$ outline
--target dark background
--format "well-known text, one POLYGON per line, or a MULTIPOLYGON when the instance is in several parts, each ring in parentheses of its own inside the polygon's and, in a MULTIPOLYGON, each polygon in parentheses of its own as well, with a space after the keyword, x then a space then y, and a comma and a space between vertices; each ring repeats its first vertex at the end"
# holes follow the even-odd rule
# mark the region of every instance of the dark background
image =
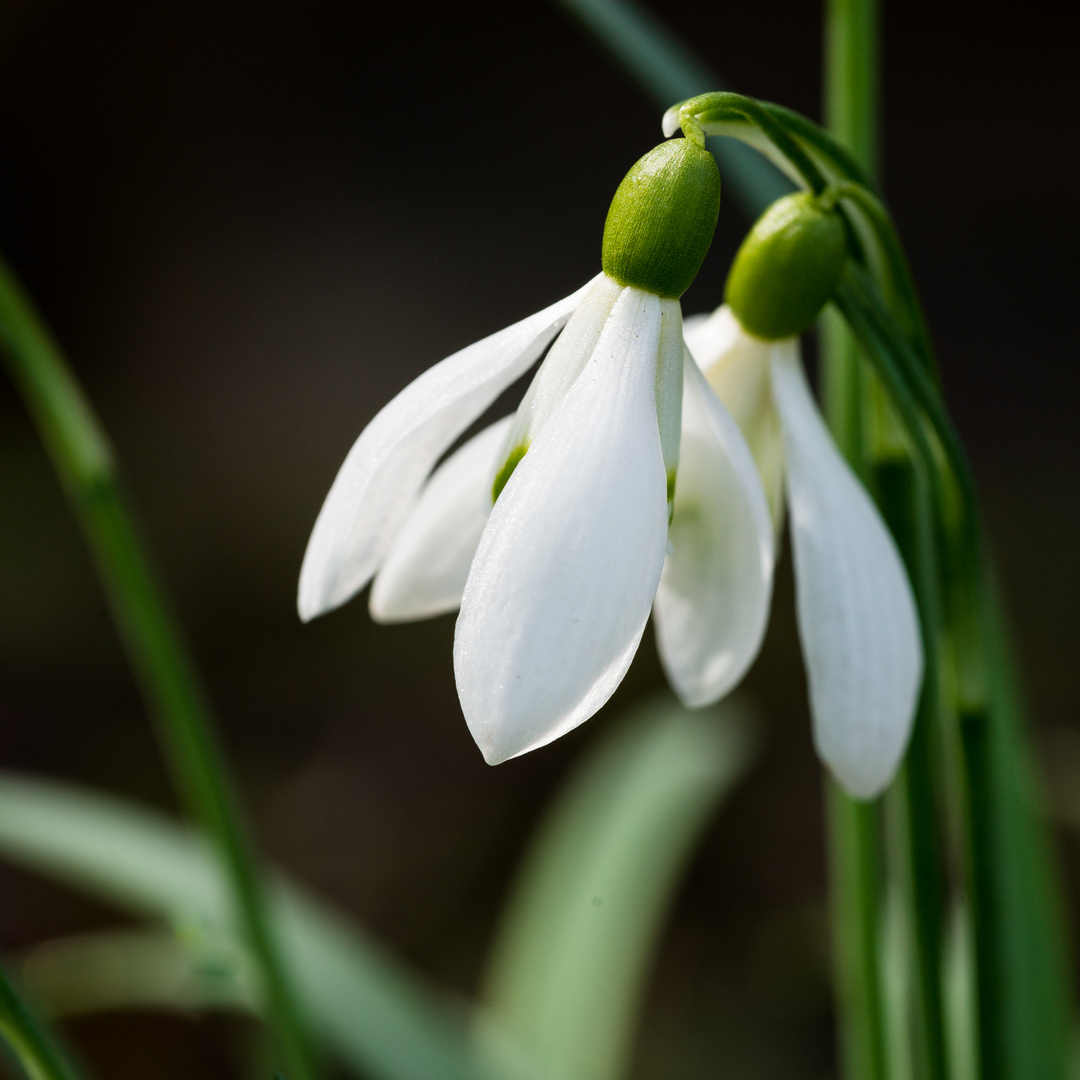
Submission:
MULTIPOLYGON (((295 583, 306 537, 338 464, 365 422, 401 387, 440 357, 567 294, 596 272, 606 203, 629 165, 661 138, 658 108, 557 5, 159 2, 91 4, 46 0, 0 6, 0 247, 37 301, 113 435, 133 498, 208 682, 258 833, 273 858, 353 914, 412 964, 451 989, 473 992, 500 900, 529 827, 571 761, 623 706, 663 685, 650 636, 609 708, 560 743, 493 770, 483 764, 459 714, 451 668, 452 617, 386 629, 371 624, 362 599, 305 628, 294 617, 295 583)), ((1031 2, 1007 18, 983 3, 917 0, 885 10, 884 185, 921 285, 951 405, 973 458, 1041 733, 1064 784, 1076 779, 1080 599, 1076 342, 1076 64, 1065 4, 1031 2)), ((664 941, 636 1059, 637 1077, 826 1077, 833 1069, 820 774, 812 753, 786 557, 765 649, 745 685, 760 707, 766 752, 706 837, 664 941)), ((172 794, 72 517, 11 385, 0 379, 0 766, 68 778, 171 808, 172 794)), ((820 116, 820 8, 795 0, 679 5, 651 4, 734 88, 820 116)), ((102 1076, 236 1076, 237 1024, 130 1014, 71 1024, 72 1038, 102 1076)), ((53 935, 105 925, 116 916, 30 876, 0 866, 0 947, 11 954, 53 935)), ((708 264, 683 302, 688 314, 717 306, 727 263, 747 224, 728 201, 708 264)), ((1061 835, 1068 881, 1080 884, 1080 848, 1061 835)))

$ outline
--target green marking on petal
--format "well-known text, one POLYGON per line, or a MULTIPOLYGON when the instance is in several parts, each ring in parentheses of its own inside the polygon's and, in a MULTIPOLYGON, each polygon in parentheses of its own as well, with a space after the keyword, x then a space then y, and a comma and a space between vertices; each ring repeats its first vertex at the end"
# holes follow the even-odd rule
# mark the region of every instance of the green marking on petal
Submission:
POLYGON ((670 469, 667 474, 667 494, 668 522, 669 528, 672 522, 674 510, 674 499, 676 480, 676 469, 670 469))
POLYGON ((527 452, 529 445, 518 445, 512 449, 496 476, 492 488, 492 502, 496 501, 516 468, 527 452))

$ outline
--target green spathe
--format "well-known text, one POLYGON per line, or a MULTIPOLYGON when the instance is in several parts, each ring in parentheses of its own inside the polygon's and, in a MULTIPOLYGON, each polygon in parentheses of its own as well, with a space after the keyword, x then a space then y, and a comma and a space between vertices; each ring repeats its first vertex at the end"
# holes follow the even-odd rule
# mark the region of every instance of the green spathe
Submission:
POLYGON ((831 206, 823 206, 814 194, 800 191, 777 200, 761 216, 746 237, 737 254, 727 280, 724 297, 741 324, 749 333, 766 340, 777 340, 799 335, 811 326, 838 284, 846 256, 846 239, 843 221, 831 206))
POLYGON ((606 274, 621 285, 640 288, 666 299, 678 299, 693 281, 710 246, 719 214, 720 176, 713 156, 689 139, 672 139, 654 148, 633 166, 615 192, 605 223, 601 261, 606 274))

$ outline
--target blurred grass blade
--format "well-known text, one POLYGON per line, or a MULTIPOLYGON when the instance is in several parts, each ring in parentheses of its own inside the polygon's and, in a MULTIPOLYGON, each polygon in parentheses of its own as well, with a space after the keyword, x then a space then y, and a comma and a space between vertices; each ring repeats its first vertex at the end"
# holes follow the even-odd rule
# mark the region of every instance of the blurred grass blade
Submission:
MULTIPOLYGON (((671 30, 644 7, 630 0, 557 0, 560 4, 576 17, 653 98, 661 111, 692 96, 727 88, 722 79, 671 30)), ((735 139, 713 137, 708 144, 718 160, 726 188, 749 219, 754 220, 765 207, 792 189, 792 184, 777 168, 757 153, 735 139)))
MULTIPOLYGON (((232 907, 211 850, 196 834, 164 817, 122 801, 61 784, 0 774, 0 855, 137 914, 185 926, 202 927, 235 943, 241 939, 230 915, 232 907)), ((476 1080, 480 1075, 467 1042, 464 1019, 341 918, 294 887, 279 881, 273 891, 271 912, 286 955, 315 1024, 326 1043, 364 1075, 379 1080, 476 1080)))
POLYGON ((214 839, 245 937, 259 962, 264 982, 274 1052, 288 1067, 294 1080, 312 1080, 322 1074, 310 1046, 303 1012, 269 926, 263 893, 262 872, 217 735, 214 719, 180 631, 161 590, 120 484, 115 460, 103 428, 67 361, 15 276, 0 257, 0 353, 47 450, 82 529, 133 672, 156 726, 159 743, 180 795, 190 813, 214 839))
POLYGON ((204 934, 153 930, 118 930, 51 940, 34 948, 22 961, 21 977, 45 1012, 54 1017, 69 1017, 121 1009, 144 1008, 180 1011, 227 1009, 258 1012, 250 962, 233 943, 204 934))
POLYGON ((35 1018, 9 980, 5 972, 0 968, 0 1037, 22 1068, 29 1080, 79 1080, 79 1075, 66 1054, 57 1044, 50 1032, 35 1018))
POLYGON ((662 921, 696 842, 714 809, 749 763, 751 739, 743 708, 735 700, 710 710, 689 712, 668 699, 642 708, 583 760, 547 815, 521 869, 501 926, 486 980, 486 997, 494 1030, 488 1033, 491 1053, 520 1053, 545 1080, 614 1080, 625 1072, 636 1015, 662 921))

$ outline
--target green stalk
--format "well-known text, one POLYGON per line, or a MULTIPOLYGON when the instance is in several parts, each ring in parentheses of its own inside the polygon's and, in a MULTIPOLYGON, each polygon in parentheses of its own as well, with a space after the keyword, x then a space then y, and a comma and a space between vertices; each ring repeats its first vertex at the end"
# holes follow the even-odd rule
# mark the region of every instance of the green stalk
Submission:
MULTIPOLYGON (((877 0, 828 0, 825 11, 824 116, 827 127, 870 177, 877 175, 879 94, 878 61, 879 50, 877 0)), ((861 411, 863 395, 857 351, 853 339, 840 320, 830 315, 823 324, 822 351, 823 397, 836 434, 844 446, 852 446, 862 458, 861 430, 857 417, 861 411)))
POLYGON ((837 995, 843 1074, 851 1080, 886 1080, 888 1075, 880 955, 881 915, 884 901, 881 877, 881 828, 879 803, 861 803, 848 797, 830 778, 827 793, 827 819, 830 847, 831 899, 835 961, 837 972, 837 995))
POLYGON ((308 1080, 315 1075, 313 1057, 266 913, 261 879, 254 854, 215 734, 210 712, 175 623, 159 589, 119 485, 111 450, 94 412, 48 332, 6 265, 0 260, 0 342, 12 376, 48 450, 92 550, 116 622, 143 695, 156 722, 160 743, 186 807, 215 841, 232 888, 235 915, 261 968, 268 1009, 291 1080, 308 1080))
MULTIPOLYGON (((883 1080, 887 1075, 884 1007, 880 966, 880 920, 883 909, 882 840, 876 809, 855 802, 831 786, 829 848, 834 930, 838 971, 838 1005, 844 1073, 848 1080, 883 1080)), ((824 108, 827 126, 860 166, 873 174, 877 153, 877 0, 828 0, 825 17, 824 108)), ((857 474, 866 479, 870 471, 865 414, 866 395, 854 341, 841 320, 831 311, 822 322, 821 373, 826 414, 838 445, 857 474)))
POLYGON ((0 967, 0 1035, 30 1080, 79 1080, 80 1075, 48 1028, 32 1015, 8 979, 5 972, 0 967))

